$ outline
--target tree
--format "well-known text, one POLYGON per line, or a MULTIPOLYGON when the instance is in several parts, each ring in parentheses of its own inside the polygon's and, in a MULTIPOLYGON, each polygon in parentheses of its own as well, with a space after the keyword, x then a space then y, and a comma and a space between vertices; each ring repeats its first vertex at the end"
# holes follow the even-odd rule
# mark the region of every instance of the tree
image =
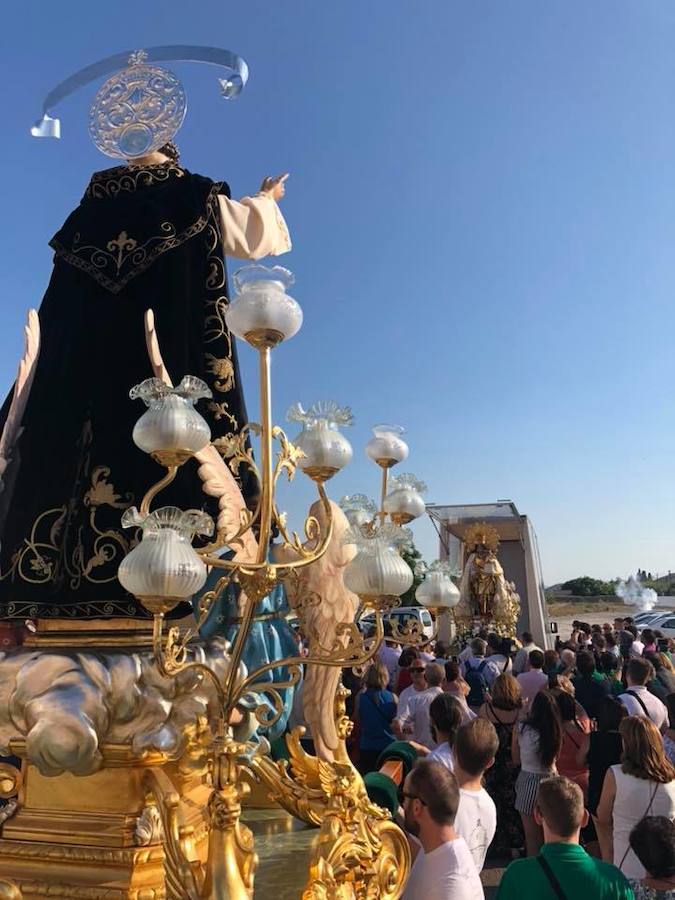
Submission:
POLYGON ((568 591, 577 596, 590 596, 611 595, 615 594, 613 582, 607 582, 592 578, 588 576, 583 576, 566 582, 561 585, 562 589, 568 591))
POLYGON ((423 576, 415 574, 415 570, 417 563, 421 561, 422 556, 413 543, 409 547, 402 549, 401 556, 411 569, 413 573, 413 585, 401 597, 401 606, 420 606, 415 597, 415 591, 423 579, 423 576))

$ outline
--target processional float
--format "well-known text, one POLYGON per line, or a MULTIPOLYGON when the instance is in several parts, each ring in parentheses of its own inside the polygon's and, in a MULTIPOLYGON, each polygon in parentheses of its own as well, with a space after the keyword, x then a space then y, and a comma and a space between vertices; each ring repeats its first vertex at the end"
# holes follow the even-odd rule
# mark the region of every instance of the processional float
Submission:
MULTIPOLYGON (((114 564, 131 618, 120 617, 117 605, 96 607, 96 616, 49 619, 44 604, 35 606, 36 629, 19 648, 0 657, 0 748, 22 761, 0 766, 0 797, 5 798, 0 846, 0 875, 7 878, 4 896, 36 897, 241 900, 252 897, 257 860, 252 835, 240 818, 248 782, 261 782, 282 807, 319 828, 304 897, 397 898, 411 865, 407 841, 386 812, 372 803, 345 749, 350 729, 339 673, 344 666, 360 670, 376 655, 384 636, 384 619, 414 579, 398 550, 410 539, 404 526, 423 511, 419 482, 410 475, 388 481, 390 470, 409 453, 398 428, 379 426, 366 450, 383 472, 380 507, 360 496, 344 498, 342 509, 328 499, 324 484, 350 460, 352 450, 337 426, 349 423, 350 413, 330 403, 292 409, 290 419, 304 426, 293 442, 272 421, 270 360, 273 349, 300 329, 301 308, 286 292, 292 278, 286 269, 257 265, 239 271, 235 302, 219 296, 209 309, 208 332, 227 342, 232 332, 259 353, 260 422, 211 433, 229 410, 203 379, 188 373, 174 386, 161 341, 171 342, 148 309, 144 337, 150 375, 130 391, 148 406, 133 428, 134 444, 166 470, 135 506, 111 484, 109 467, 90 468, 91 427, 76 446, 84 461, 77 485, 94 535, 92 557, 86 557, 73 505, 55 513, 46 538, 33 529, 1 575, 5 619, 25 618, 30 600, 14 604, 10 588, 22 578, 53 588, 59 575, 72 593, 95 574, 114 564), (242 661, 260 601, 283 583, 309 643, 309 655, 292 654, 248 667, 242 661), (263 735, 283 714, 282 693, 298 683, 304 666, 318 755, 304 753, 298 730, 287 737, 290 762, 272 762, 263 735), (291 531, 277 505, 275 488, 280 477, 292 478, 297 467, 316 483, 318 499, 306 520, 303 537, 291 531), (156 502, 176 485, 194 458, 205 490, 213 498, 212 513, 156 502), (234 640, 199 641, 199 629, 223 594, 237 587, 237 628, 234 640), (117 515, 129 536, 96 525, 100 510, 117 515), (196 625, 187 631, 175 616, 194 596, 196 625), (375 634, 364 638, 357 621, 367 611, 374 612, 375 634), (75 531, 75 551, 64 563, 62 548, 75 531), (268 548, 274 530, 282 539, 273 557, 268 548), (194 405, 208 399, 209 422, 194 405), (243 484, 258 484, 245 502, 243 484)), ((238 94, 247 77, 246 63, 224 50, 170 47, 140 52, 98 92, 90 127, 103 152, 140 162, 108 180, 93 180, 93 197, 110 197, 188 175, 171 161, 155 166, 146 161, 175 134, 185 112, 184 91, 174 75, 149 63, 170 58, 200 59, 230 68, 221 85, 225 97, 238 94)), ((126 231, 84 259, 80 232, 71 233, 62 258, 114 293, 180 242, 169 222, 162 235, 142 243, 126 231)), ((12 467, 32 436, 24 427, 38 358, 39 330, 36 314, 30 314, 26 350, 4 426, 2 469, 10 496, 12 467)), ((73 89, 120 66, 127 54, 93 65, 57 87, 48 98, 36 136, 59 136, 53 107, 73 89)), ((435 565, 417 593, 430 608, 451 607, 458 598, 447 571, 435 565)), ((205 355, 215 390, 230 390, 239 373, 232 349, 229 358, 205 355)), ((403 644, 429 640, 413 627, 392 625, 392 634, 403 644)), ((206 215, 185 229, 182 240, 219 230, 206 215)), ((210 256, 209 287, 227 285, 214 257, 210 256)))

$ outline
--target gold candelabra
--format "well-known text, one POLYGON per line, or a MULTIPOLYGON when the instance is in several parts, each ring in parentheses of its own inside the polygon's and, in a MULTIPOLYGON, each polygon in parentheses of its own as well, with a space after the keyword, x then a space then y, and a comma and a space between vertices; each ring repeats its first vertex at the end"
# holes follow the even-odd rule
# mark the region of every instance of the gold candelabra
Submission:
MULTIPOLYGON (((298 306, 284 291, 290 272, 254 266, 235 278, 240 294, 227 311, 227 325, 259 353, 260 421, 211 443, 209 429, 193 405, 209 391, 203 383, 189 375, 174 389, 164 368, 151 312, 146 316, 146 339, 156 376, 133 389, 130 396, 143 398, 149 408, 134 428, 134 440, 167 471, 146 493, 139 509, 125 512, 124 524, 142 528, 142 539, 121 563, 119 580, 153 615, 153 650, 160 672, 169 678, 190 670, 211 681, 218 701, 218 715, 208 753, 212 791, 207 805, 210 822, 208 861, 203 869, 187 863, 178 834, 175 812, 149 784, 149 792, 161 805, 175 894, 193 900, 251 900, 256 862, 252 834, 240 820, 242 799, 250 788, 241 778, 243 770, 267 784, 284 807, 309 822, 323 825, 306 897, 343 896, 348 883, 355 897, 398 897, 410 865, 406 841, 384 812, 369 802, 362 780, 350 762, 344 744, 351 727, 344 713, 344 691, 339 688, 335 715, 340 744, 332 762, 300 753, 297 733, 288 737, 292 764, 276 764, 233 735, 232 724, 243 696, 252 694, 269 698, 254 708, 257 721, 265 727, 274 724, 284 711, 280 691, 297 685, 303 665, 361 668, 375 655, 384 637, 383 615, 412 581, 412 572, 395 550, 397 578, 380 578, 378 591, 357 590, 359 578, 400 542, 401 524, 415 517, 404 511, 387 511, 388 469, 399 460, 380 455, 377 460, 382 469, 382 502, 379 514, 353 531, 360 549, 348 572, 363 605, 375 611, 374 633, 365 638, 354 621, 340 624, 333 647, 310 648, 308 656, 291 655, 246 671, 240 664, 259 602, 281 581, 297 578, 302 569, 319 561, 332 540, 332 510, 323 485, 351 458, 351 447, 337 432, 334 420, 342 413, 332 405, 314 407, 305 421, 324 424, 294 444, 272 420, 270 363, 272 349, 298 329, 298 306), (246 465, 259 482, 259 495, 253 512, 240 505, 238 523, 219 516, 212 541, 199 549, 192 546, 194 534, 213 535, 213 522, 200 511, 183 512, 169 506, 153 510, 153 502, 174 480, 180 466, 193 457, 202 460, 215 451, 233 477, 246 465), (234 582, 240 587, 240 624, 230 650, 229 667, 223 683, 206 664, 191 658, 191 643, 223 591, 234 582), (290 532, 274 497, 281 474, 292 480, 299 466, 316 483, 324 524, 311 514, 304 522, 304 543, 297 532, 290 532), (176 625, 165 630, 167 613, 203 588, 208 570, 221 573, 212 587, 200 595, 196 605, 196 628, 182 634, 176 625), (281 562, 269 561, 267 551, 275 528, 290 559, 281 562), (283 681, 260 680, 273 669, 288 673, 283 681), (387 538, 380 551, 371 555, 366 542, 387 538), (259 439, 260 465, 256 463, 250 443, 252 436, 259 439), (219 554, 226 546, 237 550, 231 559, 219 554)), ((407 644, 429 639, 414 630, 402 629, 396 638, 407 644)), ((322 598, 299 597, 299 611, 322 598)))

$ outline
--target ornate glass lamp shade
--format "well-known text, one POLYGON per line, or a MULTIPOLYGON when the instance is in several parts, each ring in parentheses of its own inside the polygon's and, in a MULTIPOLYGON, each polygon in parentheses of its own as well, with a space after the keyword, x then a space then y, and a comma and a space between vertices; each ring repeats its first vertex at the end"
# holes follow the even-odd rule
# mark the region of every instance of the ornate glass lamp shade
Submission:
POLYGON ((363 599, 387 596, 401 596, 413 585, 413 573, 397 551, 390 547, 380 546, 372 552, 360 551, 345 570, 344 581, 346 587, 363 599))
POLYGON ((424 579, 415 592, 415 599, 423 606, 427 606, 438 609, 451 609, 459 603, 459 589, 450 576, 448 570, 443 568, 442 564, 438 564, 437 568, 430 568, 425 575, 424 579))
POLYGON ((180 602, 190 597, 204 585, 207 575, 207 568, 190 543, 196 534, 211 535, 214 527, 213 521, 207 514, 196 511, 185 512, 175 507, 163 507, 144 517, 140 515, 136 508, 132 507, 123 514, 122 527, 141 527, 143 534, 141 542, 125 557, 118 570, 118 578, 123 587, 141 601, 150 612, 168 612, 180 602))
POLYGON ((193 408, 198 399, 212 397, 211 391, 204 382, 193 376, 185 376, 177 388, 171 388, 157 378, 148 379, 130 390, 131 399, 141 398, 149 408, 135 424, 133 432, 134 443, 145 452, 151 455, 162 465, 180 465, 208 444, 211 438, 210 429, 205 419, 193 408))
POLYGON ((403 461, 408 457, 409 449, 407 443, 400 437, 406 430, 400 426, 383 424, 372 427, 374 437, 370 439, 365 448, 367 456, 383 468, 389 468, 403 461))
POLYGON ((401 525, 407 524, 424 513, 426 507, 422 495, 427 489, 426 484, 411 474, 402 474, 391 479, 390 484, 392 489, 384 501, 384 509, 394 523, 401 525))
POLYGON ((340 501, 339 505, 348 520, 350 525, 355 530, 364 525, 373 522, 377 514, 377 506, 371 499, 362 494, 356 494, 354 495, 346 495, 340 501))
POLYGON ((237 295, 228 307, 225 317, 228 328, 238 337, 246 341, 257 349, 273 347, 295 335, 302 325, 303 317, 300 305, 286 293, 286 289, 295 282, 291 271, 279 266, 269 267, 254 265, 241 268, 233 277, 237 295))
POLYGON ((303 429, 293 441, 294 445, 305 454, 298 461, 299 468, 314 481, 323 482, 332 477, 351 461, 353 453, 351 445, 338 429, 338 425, 350 425, 354 422, 351 410, 347 407, 342 408, 332 401, 325 402, 319 401, 305 411, 299 402, 289 409, 287 415, 288 420, 303 423, 303 429))
POLYGON ((345 541, 356 544, 358 553, 345 569, 344 580, 345 585, 363 600, 385 597, 399 597, 413 585, 413 572, 398 552, 398 548, 411 542, 411 531, 393 525, 385 524, 375 531, 370 525, 350 529, 345 536, 345 541))

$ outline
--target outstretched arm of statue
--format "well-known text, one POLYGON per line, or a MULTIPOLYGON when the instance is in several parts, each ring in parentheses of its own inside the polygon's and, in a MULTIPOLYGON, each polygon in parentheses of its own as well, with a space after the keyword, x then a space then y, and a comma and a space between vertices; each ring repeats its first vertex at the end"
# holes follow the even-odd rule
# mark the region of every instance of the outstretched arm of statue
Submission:
POLYGON ((220 206, 224 254, 244 259, 257 259, 269 255, 279 255, 291 250, 291 242, 287 226, 277 203, 285 194, 285 184, 288 174, 272 178, 265 178, 258 194, 253 197, 245 197, 238 201, 234 201, 222 195, 218 197, 220 206))

